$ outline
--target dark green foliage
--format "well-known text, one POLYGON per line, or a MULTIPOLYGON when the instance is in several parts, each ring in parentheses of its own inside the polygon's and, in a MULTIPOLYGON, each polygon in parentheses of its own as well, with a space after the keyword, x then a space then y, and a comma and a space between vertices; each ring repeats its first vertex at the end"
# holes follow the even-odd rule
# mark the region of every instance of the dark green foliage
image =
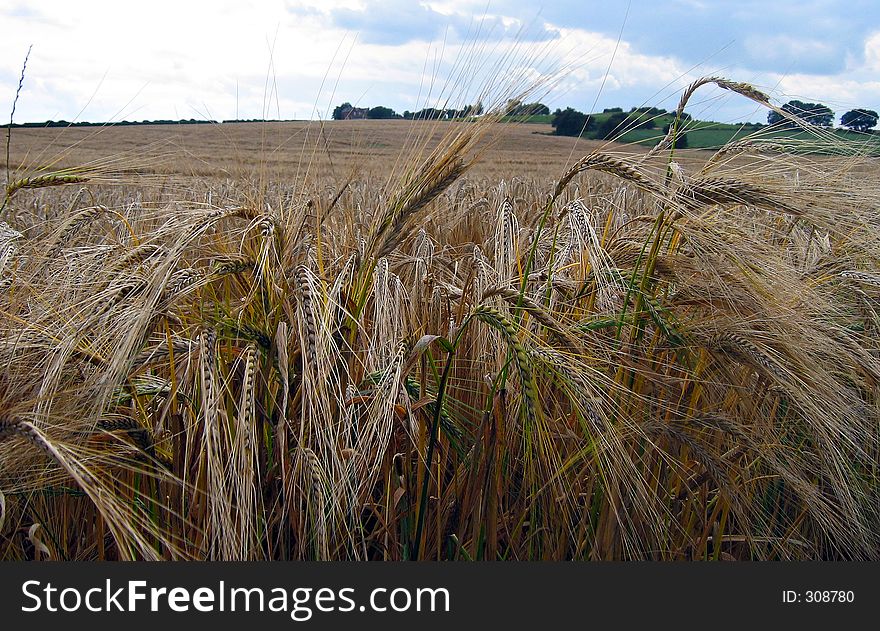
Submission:
MULTIPOLYGON (((409 112, 405 118, 416 120, 434 120, 451 118, 449 110, 433 108, 425 108, 417 112, 409 112)), ((453 115, 458 112, 455 110, 450 111, 453 115)))
POLYGON ((594 120, 585 114, 570 107, 563 110, 557 109, 554 113, 551 123, 554 129, 555 135, 572 136, 578 136, 586 133, 594 129, 596 125, 594 120))
MULTIPOLYGON (((808 124, 824 127, 831 127, 834 117, 834 112, 825 105, 817 103, 808 103, 797 100, 791 100, 780 108, 784 111, 808 124)), ((776 111, 770 111, 768 115, 768 124, 786 127, 796 127, 795 124, 776 111)))
POLYGON ((541 103, 532 103, 524 104, 518 100, 512 99, 507 102, 506 109, 506 115, 519 117, 536 116, 549 115, 550 111, 548 107, 541 103))
POLYGON ((550 115, 550 109, 546 105, 539 103, 531 103, 523 105, 516 115, 534 116, 550 115))
POLYGON ((628 127, 625 122, 629 119, 629 114, 621 112, 613 114, 600 124, 595 134, 595 138, 605 140, 609 140, 625 131, 628 127))
POLYGON ((348 101, 334 108, 332 115, 333 120, 341 120, 345 118, 344 114, 349 110, 351 110, 352 106, 348 101))
POLYGON ((402 118, 412 120, 448 120, 472 117, 480 115, 484 113, 484 107, 481 102, 458 109, 453 108, 441 109, 430 107, 414 112, 404 111, 402 118))
POLYGON ((866 132, 876 126, 878 122, 878 112, 866 109, 857 109, 846 112, 841 118, 841 125, 855 131, 866 132))
POLYGON ((367 119, 388 119, 399 118, 399 116, 393 109, 382 106, 376 106, 368 110, 367 115, 367 119))

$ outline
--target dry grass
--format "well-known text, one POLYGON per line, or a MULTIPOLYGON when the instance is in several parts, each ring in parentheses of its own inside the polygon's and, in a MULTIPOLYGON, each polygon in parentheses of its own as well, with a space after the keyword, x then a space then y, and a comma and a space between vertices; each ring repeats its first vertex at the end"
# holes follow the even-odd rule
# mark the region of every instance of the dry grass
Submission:
MULTIPOLYGON (((663 148, 653 153, 581 142, 571 160, 572 140, 531 134, 540 127, 357 121, 327 125, 283 124, 180 127, 170 151, 129 175, 126 159, 166 138, 166 128, 71 129, 51 144, 56 130, 16 131, 14 162, 27 164, 16 179, 78 167, 91 178, 121 177, 122 186, 18 187, 8 201, 0 238, 0 499, 0 557, 76 559, 872 559, 880 558, 878 477, 880 180, 874 167, 857 157, 811 158, 776 151, 747 156, 734 147, 714 155, 663 148)), ((724 83, 747 98, 758 98, 745 84, 724 83)))

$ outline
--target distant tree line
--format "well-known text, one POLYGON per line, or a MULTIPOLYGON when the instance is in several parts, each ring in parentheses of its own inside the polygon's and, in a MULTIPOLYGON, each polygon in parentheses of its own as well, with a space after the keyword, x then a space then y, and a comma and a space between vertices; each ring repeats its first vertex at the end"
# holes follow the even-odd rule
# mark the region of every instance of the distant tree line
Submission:
POLYGON ((484 113, 483 105, 479 103, 461 108, 426 108, 413 112, 406 110, 400 115, 391 108, 384 106, 379 106, 368 108, 353 107, 348 101, 334 108, 332 115, 333 120, 384 119, 433 120, 448 120, 466 118, 480 115, 484 113))
MULTIPOLYGON (((213 120, 181 119, 176 120, 168 119, 145 120, 141 121, 95 122, 71 122, 63 120, 56 121, 52 120, 40 122, 13 123, 11 128, 39 128, 84 127, 127 126, 156 125, 185 125, 251 123, 265 123, 294 122, 294 119, 271 119, 253 118, 251 119, 225 119, 221 121, 213 120)), ((8 123, 1 128, 9 127, 8 123)))
MULTIPOLYGON (((334 108, 332 115, 333 120, 378 119, 384 119, 401 118, 411 120, 446 120, 465 119, 483 114, 484 108, 481 102, 461 108, 439 108, 429 107, 416 111, 405 110, 402 114, 398 114, 391 108, 380 106, 369 108, 357 108, 346 102, 334 108)), ((519 100, 511 99, 506 104, 503 111, 505 116, 527 118, 533 116, 545 116, 550 115, 549 107, 541 103, 523 103, 519 100)))
POLYGON ((403 117, 391 108, 383 106, 378 106, 370 108, 362 108, 353 106, 348 101, 334 108, 332 115, 333 120, 381 119, 399 119, 403 117))
MULTIPOLYGON (((65 120, 37 122, 15 123, 11 125, 14 128, 47 128, 72 127, 125 126, 150 125, 162 125, 175 124, 179 125, 200 124, 215 124, 219 121, 213 120, 208 120, 186 119, 174 120, 161 119, 157 120, 105 122, 70 122, 65 120)), ((222 121, 225 122, 251 122, 249 121, 222 121)), ((8 124, 3 126, 8 128, 8 124)))
MULTIPOLYGON (((656 117, 670 114, 666 110, 654 107, 632 107, 629 112, 624 112, 622 108, 617 107, 603 109, 601 122, 597 122, 596 118, 569 107, 564 110, 558 108, 554 113, 551 122, 555 135, 576 136, 581 136, 585 138, 603 140, 612 140, 626 132, 636 129, 656 129, 656 117)), ((686 146, 686 136, 680 136, 675 143, 677 147, 682 148, 686 146)), ((684 112, 681 119, 689 120, 691 116, 684 112)), ((668 132, 670 126, 666 125, 663 130, 664 134, 668 132)))
POLYGON ((520 117, 545 116, 550 114, 550 110, 546 105, 537 102, 533 103, 522 103, 522 101, 515 99, 509 99, 505 107, 505 115, 512 117, 520 117))
MULTIPOLYGON (((798 120, 806 124, 822 127, 832 127, 834 120, 834 112, 826 105, 819 103, 811 103, 798 100, 790 100, 780 108, 785 114, 775 111, 768 112, 768 124, 784 128, 793 128, 798 126, 798 120)), ((840 120, 841 126, 860 132, 867 132, 878 125, 878 115, 876 111, 867 109, 854 109, 843 114, 840 120)))
MULTIPOLYGON (((357 108, 346 102, 333 109, 332 118, 336 120, 401 118, 411 120, 445 120, 462 119, 480 115, 484 113, 482 102, 460 108, 438 108, 430 107, 415 111, 405 110, 402 115, 398 114, 391 108, 380 106, 369 108, 357 108)), ((545 116, 550 115, 549 107, 541 103, 525 103, 515 99, 509 99, 504 108, 504 115, 510 117, 518 117, 545 116)))
MULTIPOLYGON (((627 112, 618 107, 604 109, 601 116, 592 116, 570 107, 554 111, 551 122, 555 135, 580 136, 585 138, 603 140, 612 140, 633 129, 655 129, 656 119, 662 116, 671 116, 675 113, 654 107, 633 107, 627 112)), ((782 113, 772 110, 768 116, 768 124, 781 128, 797 128, 799 121, 806 124, 829 128, 834 124, 834 113, 827 105, 792 100, 781 107, 782 113)), ((856 109, 846 112, 840 119, 841 126, 860 132, 868 132, 878 125, 878 112, 867 109, 856 109)), ((679 135, 676 141, 676 147, 683 148, 687 146, 687 135, 679 135)), ((689 114, 683 113, 681 118, 684 123, 692 118, 689 114)), ((665 124, 662 130, 664 135, 669 132, 670 124, 665 124)))
POLYGON ((292 122, 296 122, 296 119, 261 119, 256 118, 252 119, 225 119, 221 122, 225 124, 230 123, 263 123, 292 122))
MULTIPOLYGON (((570 107, 553 111, 551 122, 555 135, 576 136, 601 140, 612 139, 634 129, 655 129, 657 117, 672 114, 658 107, 633 107, 627 113, 620 107, 604 108, 600 122, 591 116, 570 107)), ((385 105, 359 109, 346 102, 333 109, 333 120, 364 119, 449 120, 470 118, 484 113, 483 104, 479 103, 461 108, 424 108, 415 112, 405 111, 401 115, 385 105)), ((787 116, 776 111, 768 112, 768 124, 781 128, 797 128, 797 118, 803 123, 827 128, 834 124, 834 112, 824 104, 791 100, 780 108, 787 116)), ((191 118, 174 120, 166 119, 136 121, 102 122, 72 122, 64 120, 37 122, 13 123, 12 128, 44 128, 153 125, 176 125, 281 122, 291 121, 275 119, 247 119, 201 120, 191 118)), ((875 110, 861 108, 851 110, 842 115, 840 121, 841 126, 857 132, 867 133, 877 126, 880 118, 875 110)), ((550 109, 542 103, 525 103, 511 98, 504 107, 505 115, 512 118, 550 115, 550 109)), ((686 136, 679 136, 677 147, 686 146, 686 136)), ((684 112, 682 120, 689 120, 690 116, 684 112)), ((670 125, 665 125, 662 131, 667 134, 670 125)))

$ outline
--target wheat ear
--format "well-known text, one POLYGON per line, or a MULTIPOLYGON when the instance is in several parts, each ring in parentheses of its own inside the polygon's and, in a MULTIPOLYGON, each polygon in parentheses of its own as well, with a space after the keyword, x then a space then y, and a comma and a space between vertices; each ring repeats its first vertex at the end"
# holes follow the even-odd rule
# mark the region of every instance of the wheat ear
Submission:
POLYGON ((516 363, 520 378, 526 415, 531 424, 537 419, 537 390, 534 379, 533 371, 528 353, 517 337, 514 325, 498 310, 490 306, 480 305, 472 312, 473 316, 501 331, 507 340, 508 344, 514 352, 516 363))
POLYGON ((693 210, 701 206, 712 205, 746 205, 772 211, 778 211, 797 216, 801 215, 802 211, 780 200, 758 186, 737 180, 713 177, 704 177, 695 180, 685 185, 676 191, 675 197, 676 201, 686 208, 693 210))
MULTIPOLYGON (((729 81, 719 77, 710 76, 700 78, 688 86, 682 94, 675 113, 675 120, 680 121, 687 103, 697 89, 705 85, 712 83, 723 89, 732 91, 770 108, 769 96, 747 83, 729 81)), ((644 156, 642 160, 647 160, 662 151, 671 147, 678 132, 675 125, 671 125, 665 137, 644 156)))
POLYGON ((563 176, 556 185, 553 197, 558 198, 574 177, 579 173, 589 170, 593 170, 607 173, 631 182, 650 193, 662 196, 663 192, 659 185, 649 178, 634 165, 624 160, 599 151, 595 151, 579 159, 563 176))
POLYGON ((90 179, 87 176, 61 173, 51 173, 45 175, 21 178, 10 183, 6 186, 6 195, 11 198, 18 190, 32 189, 78 183, 86 182, 90 179))
POLYGON ((577 353, 583 350, 581 342, 570 333, 561 322, 560 322, 541 306, 529 297, 523 294, 517 289, 510 287, 500 286, 487 289, 481 297, 481 302, 496 295, 500 296, 513 307, 527 312, 531 315, 542 325, 551 332, 570 350, 577 353))

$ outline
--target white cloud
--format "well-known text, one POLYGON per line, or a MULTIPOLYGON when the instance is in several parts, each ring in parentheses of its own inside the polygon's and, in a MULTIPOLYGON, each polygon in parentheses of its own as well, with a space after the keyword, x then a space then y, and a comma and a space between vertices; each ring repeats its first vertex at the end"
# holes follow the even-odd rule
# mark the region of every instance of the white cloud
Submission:
POLYGON ((878 31, 869 36, 866 40, 864 48, 865 66, 865 70, 875 73, 880 72, 880 31, 878 31))
POLYGON ((749 35, 744 40, 745 48, 751 55, 762 56, 766 59, 783 65, 804 57, 815 58, 822 58, 836 54, 835 47, 829 43, 821 40, 805 37, 796 37, 784 34, 771 35, 765 34, 749 35))

